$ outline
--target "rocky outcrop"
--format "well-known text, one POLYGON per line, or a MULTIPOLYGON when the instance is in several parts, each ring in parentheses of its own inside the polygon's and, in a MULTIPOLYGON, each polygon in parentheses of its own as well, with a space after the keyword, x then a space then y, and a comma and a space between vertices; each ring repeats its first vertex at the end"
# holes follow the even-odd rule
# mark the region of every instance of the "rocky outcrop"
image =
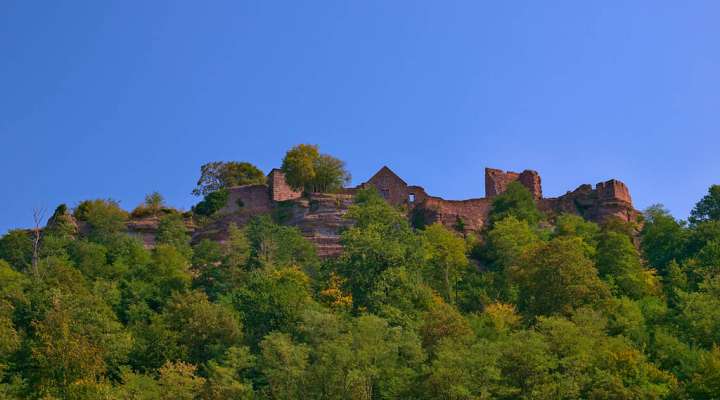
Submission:
POLYGON ((602 222, 614 217, 622 221, 631 222, 636 220, 639 213, 633 206, 627 185, 615 179, 599 183, 594 188, 588 184, 582 185, 573 191, 559 197, 542 199, 538 202, 540 209, 548 214, 571 213, 580 215, 589 220, 596 222, 602 222))
POLYGON ((338 256, 341 252, 340 235, 343 229, 351 226, 351 222, 343 217, 353 201, 353 196, 345 194, 331 194, 315 193, 306 197, 278 202, 273 202, 270 208, 237 208, 233 212, 217 215, 213 222, 207 224, 194 232, 192 241, 196 243, 204 239, 208 239, 222 242, 228 239, 227 231, 231 223, 241 227, 247 224, 253 217, 263 214, 271 214, 276 221, 284 225, 297 227, 305 238, 315 245, 319 256, 324 257, 338 256))
POLYGON ((343 217, 353 202, 353 196, 345 194, 329 194, 315 193, 308 197, 278 205, 284 208, 279 217, 280 222, 292 226, 298 227, 303 235, 315 245, 319 256, 324 257, 335 256, 341 254, 340 233, 353 224, 343 217))
MULTIPOLYGON (((130 219, 126 224, 127 230, 130 235, 139 238, 146 248, 151 248, 155 247, 158 230, 162 216, 148 216, 146 217, 130 219)), ((187 233, 192 235, 196 228, 191 218, 184 218, 187 233)))
POLYGON ((156 242, 156 238, 160 220, 158 217, 151 216, 151 217, 130 220, 126 225, 129 233, 142 241, 143 245, 147 248, 151 248, 155 246, 156 242))

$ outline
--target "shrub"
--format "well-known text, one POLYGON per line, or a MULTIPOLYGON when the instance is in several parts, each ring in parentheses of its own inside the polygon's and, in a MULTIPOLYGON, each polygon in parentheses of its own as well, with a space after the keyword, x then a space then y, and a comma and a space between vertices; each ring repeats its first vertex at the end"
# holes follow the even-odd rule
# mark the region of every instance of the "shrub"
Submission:
POLYGON ((205 196, 204 200, 197 204, 193 209, 196 214, 206 216, 210 216, 214 214, 219 210, 226 205, 229 197, 229 192, 225 189, 221 189, 214 192, 210 193, 205 196))

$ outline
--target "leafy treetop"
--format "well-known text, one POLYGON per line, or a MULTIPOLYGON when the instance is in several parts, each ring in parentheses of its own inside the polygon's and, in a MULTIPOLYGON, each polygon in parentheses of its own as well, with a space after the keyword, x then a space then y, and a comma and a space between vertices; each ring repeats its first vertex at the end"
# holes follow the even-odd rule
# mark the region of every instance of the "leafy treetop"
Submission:
POLYGON ((235 186, 254 184, 262 184, 266 183, 266 178, 263 172, 254 165, 248 162, 222 162, 217 161, 204 164, 201 168, 201 175, 197 183, 197 187, 191 193, 196 196, 204 196, 220 189, 235 186))
POLYGON ((301 144, 294 147, 287 152, 283 160, 282 166, 282 170, 285 174, 287 183, 295 190, 303 190, 306 192, 333 192, 342 189, 343 185, 350 181, 350 175, 345 168, 344 162, 336 158, 326 154, 321 154, 317 145, 301 144))

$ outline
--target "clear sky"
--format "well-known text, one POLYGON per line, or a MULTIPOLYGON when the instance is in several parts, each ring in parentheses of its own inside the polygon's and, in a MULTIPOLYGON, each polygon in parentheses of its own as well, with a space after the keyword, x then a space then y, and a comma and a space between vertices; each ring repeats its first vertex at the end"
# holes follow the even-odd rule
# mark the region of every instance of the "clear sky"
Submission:
POLYGON ((160 191, 170 204, 187 209, 198 200, 190 196, 201 164, 214 160, 248 160, 267 171, 279 165, 286 149, 301 142, 320 144, 321 150, 344 159, 358 184, 386 163, 408 182, 424 186, 429 193, 453 199, 483 196, 484 166, 515 170, 536 169, 542 174, 545 195, 559 195, 582 184, 617 178, 627 183, 638 208, 661 202, 682 219, 711 184, 720 181, 720 1, 386 1, 62 1, 4 0, 0 4, 0 231, 31 224, 33 207, 53 208, 63 202, 73 206, 85 198, 114 198, 130 210, 150 191, 160 191))

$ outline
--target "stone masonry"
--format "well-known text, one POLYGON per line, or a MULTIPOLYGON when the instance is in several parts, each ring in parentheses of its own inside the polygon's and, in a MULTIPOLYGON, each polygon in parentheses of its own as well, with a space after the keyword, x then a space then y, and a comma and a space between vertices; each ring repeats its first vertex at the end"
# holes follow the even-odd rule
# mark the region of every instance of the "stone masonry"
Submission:
MULTIPOLYGON (((543 197, 540 175, 536 171, 526 170, 520 173, 489 168, 485 170, 485 197, 462 200, 449 200, 427 194, 423 187, 409 184, 385 165, 366 182, 356 187, 348 188, 337 194, 312 193, 307 196, 289 187, 281 170, 275 168, 268 174, 267 185, 249 185, 229 188, 229 200, 211 223, 200 229, 191 228, 194 242, 206 238, 222 241, 226 239, 228 225, 233 224, 244 225, 255 215, 273 213, 279 206, 288 217, 283 223, 298 227, 304 236, 316 245, 319 255, 326 257, 338 255, 342 250, 340 243, 340 232, 351 224, 343 216, 352 203, 353 195, 361 188, 374 187, 392 205, 407 211, 408 217, 417 227, 438 222, 452 229, 461 230, 465 233, 480 231, 486 225, 493 198, 503 193, 511 182, 518 181, 531 192, 540 210, 551 216, 563 213, 574 213, 594 222, 601 222, 609 218, 617 218, 623 221, 634 221, 639 213, 634 209, 628 188, 624 183, 613 179, 593 186, 585 184, 570 192, 555 198, 543 197)), ((131 221, 128 225, 128 230, 141 236, 148 246, 152 246, 157 221, 131 221)))

